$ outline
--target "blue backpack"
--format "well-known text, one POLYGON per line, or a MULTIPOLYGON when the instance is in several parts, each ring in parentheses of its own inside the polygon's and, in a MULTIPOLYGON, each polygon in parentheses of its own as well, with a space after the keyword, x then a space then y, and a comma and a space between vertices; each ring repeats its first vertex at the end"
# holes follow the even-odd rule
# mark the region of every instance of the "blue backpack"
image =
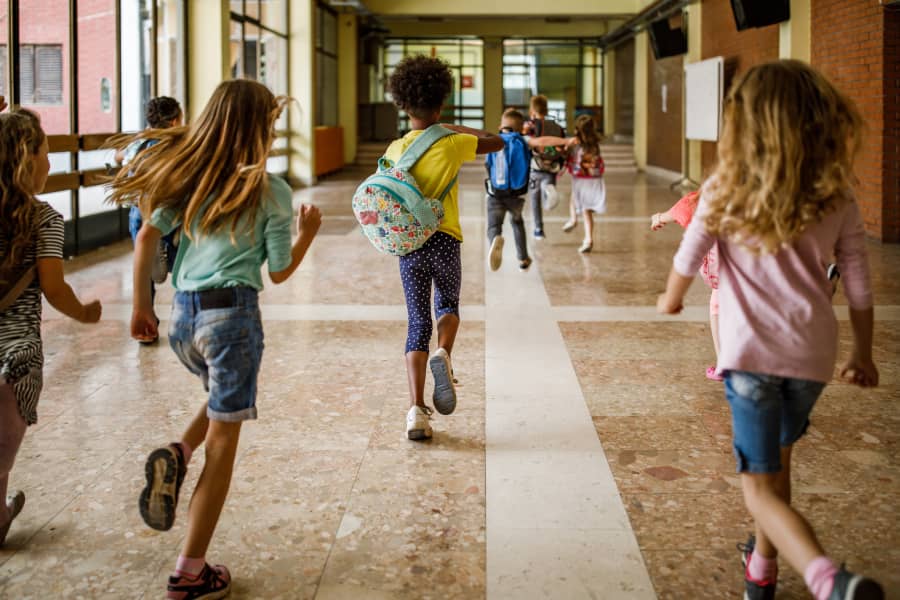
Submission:
POLYGON ((436 123, 423 131, 410 145, 395 164, 384 156, 378 160, 378 170, 359 185, 352 199, 352 208, 364 234, 378 251, 397 256, 402 256, 419 249, 437 230, 444 214, 443 201, 458 180, 454 177, 437 199, 425 198, 410 171, 419 159, 439 140, 455 133, 436 123))
POLYGON ((500 132, 505 145, 503 150, 488 154, 485 165, 488 172, 488 177, 485 181, 485 186, 488 194, 494 197, 501 198, 520 197, 527 193, 529 182, 529 166, 531 154, 527 141, 523 136, 516 132, 500 132))

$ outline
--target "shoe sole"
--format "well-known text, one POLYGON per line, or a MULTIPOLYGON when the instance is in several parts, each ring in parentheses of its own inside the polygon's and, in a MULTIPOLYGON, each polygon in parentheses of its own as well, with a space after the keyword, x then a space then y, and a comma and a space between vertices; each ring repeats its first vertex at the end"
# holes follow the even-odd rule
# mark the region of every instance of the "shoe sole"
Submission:
POLYGON ((408 430, 407 433, 408 439, 414 441, 418 441, 432 438, 432 433, 426 430, 422 429, 414 429, 412 430, 408 430))
POLYGON ((452 379, 450 364, 448 360, 441 356, 436 355, 430 358, 429 363, 434 380, 435 389, 434 387, 433 401, 435 409, 442 415, 447 415, 452 414, 455 409, 457 401, 455 389, 452 379))
POLYGON ((147 484, 141 493, 139 501, 140 514, 144 521, 150 528, 161 531, 166 531, 172 528, 175 518, 175 510, 177 502, 177 490, 178 466, 174 451, 167 448, 158 448, 150 454, 145 465, 145 473, 147 484))
POLYGON ((861 576, 855 576, 850 582, 847 587, 845 599, 850 600, 884 600, 884 592, 880 585, 874 581, 861 576))
POLYGON ((492 241, 490 249, 489 259, 490 269, 494 271, 498 270, 502 263, 502 254, 504 243, 504 239, 500 236, 496 236, 492 241))

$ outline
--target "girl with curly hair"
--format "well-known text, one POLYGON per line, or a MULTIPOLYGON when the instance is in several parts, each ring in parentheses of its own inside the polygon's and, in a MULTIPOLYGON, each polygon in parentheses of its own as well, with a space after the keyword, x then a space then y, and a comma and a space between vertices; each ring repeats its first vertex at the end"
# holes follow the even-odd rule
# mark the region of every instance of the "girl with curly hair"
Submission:
POLYGON ((437 232, 418 250, 399 258, 399 264, 408 313, 408 332, 406 344, 406 364, 410 395, 410 406, 406 420, 408 440, 423 440, 433 437, 429 422, 432 409, 424 403, 425 364, 429 364, 435 381, 433 400, 435 408, 442 414, 452 414, 456 405, 456 393, 450 359, 459 325, 459 296, 461 280, 460 245, 463 239, 459 217, 457 176, 462 163, 476 159, 476 155, 499 151, 504 147, 503 138, 488 132, 458 125, 439 124, 443 105, 451 92, 453 80, 449 65, 440 59, 419 55, 406 58, 399 63, 390 77, 389 88, 395 104, 409 115, 412 130, 386 148, 385 157, 396 163, 413 141, 429 127, 443 127, 457 133, 438 139, 412 168, 411 172, 426 198, 438 198, 447 190, 443 203, 444 216, 437 232), (432 332, 431 304, 432 286, 434 284, 434 309, 437 320, 438 348, 429 359, 429 349, 432 332))
POLYGON ((851 355, 839 370, 842 378, 861 387, 877 386, 879 374, 872 360, 873 305, 862 218, 852 192, 852 165, 860 144, 862 120, 856 106, 818 72, 800 61, 784 60, 753 67, 739 79, 727 99, 723 135, 718 148, 718 167, 701 195, 701 202, 675 257, 666 292, 659 298, 658 307, 662 313, 678 313, 692 276, 713 244, 719 244, 720 366, 725 372, 725 392, 732 411, 734 449, 746 506, 756 522, 756 534, 743 546, 746 598, 774 598, 778 553, 802 575, 817 600, 883 598, 882 588, 872 580, 840 568, 827 557, 810 524, 791 504, 790 462, 792 446, 806 430, 812 408, 833 373, 837 355, 837 323, 831 304, 831 287, 825 268, 833 254, 843 276, 854 340, 851 355))
MULTIPOLYGON (((7 306, 0 308, 0 547, 4 542, 12 522, 24 506, 25 496, 20 490, 7 496, 9 476, 27 427, 37 422, 37 406, 42 386, 43 351, 41 335, 42 295, 60 312, 83 323, 96 323, 101 315, 100 301, 80 302, 64 278, 63 267, 64 224, 62 216, 47 203, 34 197, 43 190, 49 173, 48 142, 36 115, 21 108, 9 113, 0 115, 0 297, 7 306)), ((1 96, 0 105, 5 106, 1 96)))

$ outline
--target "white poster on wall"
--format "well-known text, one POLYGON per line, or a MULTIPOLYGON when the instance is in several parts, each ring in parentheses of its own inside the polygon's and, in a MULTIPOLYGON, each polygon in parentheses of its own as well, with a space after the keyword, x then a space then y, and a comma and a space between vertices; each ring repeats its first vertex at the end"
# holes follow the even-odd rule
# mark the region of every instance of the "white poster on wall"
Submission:
POLYGON ((724 61, 722 57, 716 57, 687 65, 686 64, 684 81, 685 89, 685 138, 693 140, 714 141, 718 140, 722 117, 724 74, 724 61))

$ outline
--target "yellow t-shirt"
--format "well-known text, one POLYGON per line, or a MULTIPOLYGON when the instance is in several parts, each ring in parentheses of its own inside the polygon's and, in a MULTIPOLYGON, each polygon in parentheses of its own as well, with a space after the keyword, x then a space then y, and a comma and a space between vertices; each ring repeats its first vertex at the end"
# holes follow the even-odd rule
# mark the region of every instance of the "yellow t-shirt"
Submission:
MULTIPOLYGON (((462 163, 475 159, 478 138, 468 134, 454 134, 438 140, 420 159, 410 171, 423 194, 429 198, 438 198, 447 186, 457 175, 462 163)), ((459 216, 458 196, 459 186, 456 182, 443 201, 444 216, 438 230, 446 233, 461 241, 463 240, 459 216)), ((385 156, 392 161, 396 162, 409 145, 421 134, 423 130, 413 130, 403 137, 392 142, 385 152, 385 156)))

